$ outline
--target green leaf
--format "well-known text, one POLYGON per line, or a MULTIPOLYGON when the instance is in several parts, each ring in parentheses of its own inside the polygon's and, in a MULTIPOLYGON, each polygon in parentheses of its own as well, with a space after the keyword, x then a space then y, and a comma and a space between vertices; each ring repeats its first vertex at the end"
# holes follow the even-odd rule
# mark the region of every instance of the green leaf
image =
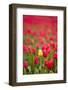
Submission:
POLYGON ((54 65, 53 72, 56 73, 57 73, 57 59, 54 60, 54 65))
POLYGON ((53 56, 54 50, 52 48, 50 52, 46 58, 46 60, 48 60, 52 58, 53 56))
POLYGON ((48 73, 48 72, 45 68, 44 73, 48 73))
POLYGON ((38 74, 39 72, 38 68, 35 67, 34 72, 34 74, 38 74))
POLYGON ((51 69, 49 72, 50 73, 54 73, 51 69))
POLYGON ((40 72, 42 68, 40 64, 39 66, 39 70, 40 72))
POLYGON ((28 66, 28 70, 30 74, 31 72, 31 66, 28 66))
POLYGON ((44 71, 45 73, 49 73, 49 69, 46 67, 45 66, 44 71))
POLYGON ((25 68, 23 70, 23 74, 27 74, 27 72, 25 68))

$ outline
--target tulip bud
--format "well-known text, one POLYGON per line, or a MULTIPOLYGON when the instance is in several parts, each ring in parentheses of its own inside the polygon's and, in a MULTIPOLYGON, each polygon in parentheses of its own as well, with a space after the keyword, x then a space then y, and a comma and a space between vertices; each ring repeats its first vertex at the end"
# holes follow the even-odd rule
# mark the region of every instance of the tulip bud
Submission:
POLYGON ((43 54, 42 50, 40 48, 38 51, 38 56, 42 56, 43 54))
POLYGON ((35 56, 34 59, 34 64, 38 64, 39 62, 38 56, 35 56))
POLYGON ((26 60, 24 60, 24 64, 23 64, 25 69, 29 68, 28 67, 28 61, 26 60))

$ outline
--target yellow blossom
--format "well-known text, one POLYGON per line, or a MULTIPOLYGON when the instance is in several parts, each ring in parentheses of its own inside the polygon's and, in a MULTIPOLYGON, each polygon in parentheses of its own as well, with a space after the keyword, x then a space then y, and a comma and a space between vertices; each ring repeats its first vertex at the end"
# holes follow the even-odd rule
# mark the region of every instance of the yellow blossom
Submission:
POLYGON ((42 56, 43 54, 42 50, 40 48, 38 51, 38 56, 42 56))

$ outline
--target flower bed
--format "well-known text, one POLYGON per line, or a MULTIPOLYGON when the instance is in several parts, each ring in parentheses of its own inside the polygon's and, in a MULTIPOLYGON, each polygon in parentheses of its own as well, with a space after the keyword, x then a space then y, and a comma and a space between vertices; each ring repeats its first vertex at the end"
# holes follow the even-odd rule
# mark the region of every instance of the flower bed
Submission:
POLYGON ((54 16, 32 16, 24 15, 23 22, 24 20, 23 40, 23 74, 37 74, 52 73, 57 73, 57 18, 56 16, 52 17, 54 16))

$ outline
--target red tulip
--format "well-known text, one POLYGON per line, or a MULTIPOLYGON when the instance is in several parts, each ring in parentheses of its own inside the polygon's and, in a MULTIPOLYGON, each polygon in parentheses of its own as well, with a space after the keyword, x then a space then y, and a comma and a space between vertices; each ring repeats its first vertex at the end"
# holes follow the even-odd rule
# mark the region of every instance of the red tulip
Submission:
POLYGON ((40 48, 40 44, 38 42, 36 45, 36 48, 40 48))
POLYGON ((54 38, 53 35, 52 37, 51 35, 50 40, 52 40, 53 42, 54 38))
POLYGON ((54 62, 52 58, 51 61, 50 59, 48 64, 48 66, 47 64, 48 69, 52 69, 54 65, 54 62))
POLYGON ((55 48, 55 43, 52 41, 50 41, 50 44, 52 48, 55 48))
POLYGON ((50 49, 50 44, 48 44, 50 43, 46 44, 46 50, 50 49))
POLYGON ((31 40, 32 39, 28 37, 28 38, 25 39, 25 43, 28 44, 30 44, 31 40))
POLYGON ((47 57, 48 53, 46 50, 43 50, 43 56, 46 57, 47 57))
POLYGON ((42 50, 46 49, 47 51, 50 47, 50 44, 45 44, 42 46, 42 50))
POLYGON ((57 60, 57 53, 55 52, 53 56, 55 60, 56 58, 57 60))
POLYGON ((53 59, 51 59, 47 61, 45 59, 44 63, 45 67, 46 65, 48 69, 52 69, 54 65, 54 63, 53 59))
POLYGON ((34 36, 38 35, 37 34, 35 31, 31 34, 34 36))
POLYGON ((46 44, 42 46, 42 50, 46 50, 46 44))
POLYGON ((28 61, 26 60, 25 59, 23 64, 25 69, 29 68, 28 67, 28 61))
POLYGON ((42 46, 43 56, 46 57, 50 51, 50 45, 48 44, 46 44, 42 46))
POLYGON ((27 34, 31 34, 33 32, 29 29, 23 31, 24 35, 27 34))
POLYGON ((43 39, 39 41, 41 42, 39 43, 44 44, 45 43, 43 39))
POLYGON ((36 50, 35 48, 32 48, 31 51, 32 54, 35 54, 36 50))
POLYGON ((43 37, 46 35, 45 30, 44 32, 43 30, 39 32, 39 34, 42 38, 43 37))
POLYGON ((38 64, 39 62, 38 56, 35 56, 34 59, 34 64, 38 64))
POLYGON ((48 61, 46 60, 44 60, 44 65, 47 66, 48 65, 48 61))
POLYGON ((29 52, 29 48, 25 45, 23 45, 23 47, 24 53, 28 53, 29 52))
POLYGON ((27 29, 26 32, 27 34, 31 34, 33 32, 29 29, 27 29))
POLYGON ((39 35, 38 40, 40 43, 40 44, 44 44, 44 41, 42 37, 40 36, 39 35))

